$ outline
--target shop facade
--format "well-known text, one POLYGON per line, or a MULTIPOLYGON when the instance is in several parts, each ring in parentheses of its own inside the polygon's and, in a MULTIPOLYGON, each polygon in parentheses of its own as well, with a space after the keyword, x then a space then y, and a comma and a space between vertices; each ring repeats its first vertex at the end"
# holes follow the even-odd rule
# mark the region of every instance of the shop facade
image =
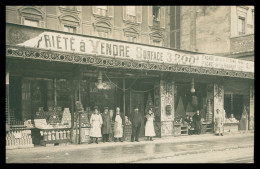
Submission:
MULTIPOLYGON (((10 129, 30 131, 32 138, 30 145, 35 144, 72 142, 76 143, 88 141, 89 126, 88 121, 94 106, 98 106, 102 113, 105 106, 114 110, 118 106, 126 117, 130 117, 134 107, 138 107, 143 114, 143 118, 148 107, 153 107, 155 115, 155 126, 156 136, 161 137, 185 134, 186 128, 178 122, 188 114, 193 115, 197 109, 202 110, 203 122, 203 133, 214 132, 214 114, 217 109, 230 109, 224 106, 225 100, 229 93, 243 93, 242 101, 248 108, 250 120, 254 113, 254 62, 244 61, 185 51, 181 51, 141 44, 135 44, 128 42, 62 32, 7 23, 6 28, 6 109, 6 121, 10 129), (76 101, 80 101, 84 109, 83 113, 79 116, 75 105, 76 101), (230 89, 235 84, 241 84, 235 92, 230 89), (40 137, 54 140, 49 142, 34 137, 40 137), (32 123, 31 127, 24 127, 25 122, 32 123), (38 120, 38 124, 35 124, 35 119, 46 119, 46 121, 38 120), (57 138, 62 137, 67 139, 59 139, 64 141, 57 142, 57 138), (46 122, 50 124, 41 124, 46 122)), ((228 115, 232 113, 239 118, 239 113, 234 114, 242 109, 235 107, 228 115)), ((129 139, 131 132, 129 128, 129 132, 125 132, 125 140, 129 139)), ((140 135, 144 137, 144 119, 140 135)), ((16 138, 20 137, 15 132, 16 138)))

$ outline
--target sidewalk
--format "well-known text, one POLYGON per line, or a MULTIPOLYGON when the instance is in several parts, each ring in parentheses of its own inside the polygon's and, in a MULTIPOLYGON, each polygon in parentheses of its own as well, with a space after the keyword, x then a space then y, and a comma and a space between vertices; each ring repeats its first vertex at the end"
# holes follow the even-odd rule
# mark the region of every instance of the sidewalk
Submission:
POLYGON ((154 141, 146 141, 146 138, 139 138, 140 142, 132 142, 128 141, 120 142, 114 143, 116 142, 110 142, 102 143, 104 142, 99 142, 99 144, 94 143, 90 144, 86 143, 80 144, 73 144, 61 146, 55 146, 47 147, 39 146, 31 148, 21 149, 14 149, 6 150, 6 152, 21 152, 25 151, 36 152, 51 152, 68 150, 87 149, 91 149, 95 148, 119 146, 134 145, 152 144, 165 143, 180 143, 196 141, 217 140, 222 140, 226 138, 238 138, 250 136, 254 136, 254 132, 252 131, 247 131, 245 132, 227 133, 223 136, 217 136, 213 134, 190 135, 186 136, 176 136, 178 137, 171 136, 167 136, 160 138, 154 138, 154 141))

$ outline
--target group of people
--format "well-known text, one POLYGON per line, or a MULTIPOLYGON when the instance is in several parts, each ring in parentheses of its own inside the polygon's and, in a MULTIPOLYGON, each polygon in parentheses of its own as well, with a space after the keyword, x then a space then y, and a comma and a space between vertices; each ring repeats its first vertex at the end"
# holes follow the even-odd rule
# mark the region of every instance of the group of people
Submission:
POLYGON ((188 115, 187 114, 186 118, 183 120, 188 123, 188 134, 190 135, 194 134, 198 134, 198 136, 201 132, 201 125, 202 127, 201 116, 199 110, 197 110, 197 111, 192 117, 188 115))
MULTIPOLYGON (((94 107, 94 112, 91 116, 90 121, 91 128, 90 131, 90 135, 91 139, 90 143, 92 143, 95 141, 98 145, 98 138, 102 137, 103 142, 110 142, 109 138, 112 133, 112 122, 114 122, 114 129, 113 134, 114 140, 116 143, 119 139, 119 141, 123 142, 123 130, 125 122, 125 120, 124 115, 120 112, 120 108, 118 106, 116 109, 116 113, 111 118, 111 114, 108 111, 108 107, 104 107, 104 113, 100 114, 97 106, 94 107)), ((131 115, 130 120, 132 124, 132 131, 131 140, 132 142, 136 141, 139 142, 139 137, 142 121, 142 115, 138 107, 136 107, 133 114, 131 115)), ((152 137, 155 136, 154 126, 153 124, 154 118, 154 114, 150 108, 149 110, 146 116, 145 116, 147 120, 145 128, 145 136, 147 136, 148 140, 152 141, 152 137)))
POLYGON ((91 139, 90 143, 93 143, 94 140, 98 145, 98 138, 102 137, 103 142, 110 142, 109 137, 111 133, 112 135, 112 120, 114 123, 114 140, 116 143, 118 139, 122 142, 123 142, 122 137, 123 137, 124 117, 121 113, 119 107, 116 108, 116 112, 111 119, 111 115, 108 112, 108 107, 105 107, 104 109, 104 113, 100 114, 96 105, 94 108, 94 112, 91 116, 90 121, 91 128, 90 131, 90 135, 91 139))

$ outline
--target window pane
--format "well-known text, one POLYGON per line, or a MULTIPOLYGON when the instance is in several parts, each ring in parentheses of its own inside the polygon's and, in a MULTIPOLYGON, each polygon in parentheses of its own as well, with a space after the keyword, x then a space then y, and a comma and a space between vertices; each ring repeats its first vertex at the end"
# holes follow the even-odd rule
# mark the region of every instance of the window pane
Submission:
POLYGON ((238 33, 240 34, 244 34, 245 32, 245 18, 241 17, 239 17, 238 22, 238 33))
POLYGON ((76 27, 68 26, 64 26, 64 31, 72 33, 76 33, 76 27))
POLYGON ((180 31, 177 31, 176 34, 176 48, 179 49, 180 49, 180 31))
POLYGON ((31 20, 25 19, 24 21, 24 25, 32 26, 37 27, 38 25, 38 21, 31 20))
POLYGON ((180 6, 176 6, 176 27, 174 28, 179 29, 180 29, 180 6))

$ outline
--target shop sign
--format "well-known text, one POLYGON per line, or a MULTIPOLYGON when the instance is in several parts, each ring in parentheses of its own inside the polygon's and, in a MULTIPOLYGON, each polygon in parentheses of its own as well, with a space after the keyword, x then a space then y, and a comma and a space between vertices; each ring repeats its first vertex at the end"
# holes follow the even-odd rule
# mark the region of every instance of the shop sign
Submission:
POLYGON ((230 58, 211 55, 201 54, 188 54, 184 52, 177 51, 163 48, 154 47, 136 44, 132 44, 123 42, 118 42, 110 40, 104 40, 96 38, 87 37, 51 32, 46 31, 35 37, 17 45, 23 46, 32 47, 43 49, 66 52, 91 55, 101 56, 133 60, 145 61, 161 63, 184 65, 190 66, 205 67, 222 69, 238 71, 250 72, 254 72, 254 62, 241 60, 230 58))

